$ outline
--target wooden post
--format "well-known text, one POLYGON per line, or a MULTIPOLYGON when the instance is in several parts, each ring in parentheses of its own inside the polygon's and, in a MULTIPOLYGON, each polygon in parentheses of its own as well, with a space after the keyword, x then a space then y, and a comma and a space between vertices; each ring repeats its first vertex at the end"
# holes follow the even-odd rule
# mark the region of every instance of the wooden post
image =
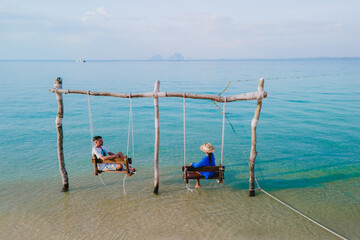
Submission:
MULTIPOLYGON (((255 179, 254 168, 256 156, 257 155, 256 148, 256 132, 257 124, 259 119, 262 103, 262 98, 257 99, 257 107, 256 107, 254 116, 251 123, 252 131, 252 140, 250 156, 249 173, 249 196, 254 198, 255 194, 255 179)), ((264 81, 264 77, 259 80, 258 92, 263 92, 264 81)))
MULTIPOLYGON (((63 103, 62 94, 60 93, 56 93, 56 95, 58 103, 58 111, 57 116, 55 122, 57 130, 57 150, 58 154, 59 166, 60 173, 62 177, 62 184, 63 182, 62 190, 63 192, 67 192, 69 188, 69 185, 67 172, 65 166, 64 156, 63 151, 63 131, 62 127, 63 113, 63 103)), ((62 89, 62 80, 60 77, 55 80, 54 87, 56 89, 62 89)))
POLYGON ((154 160, 154 188, 153 192, 154 194, 158 194, 159 186, 159 140, 160 134, 159 109, 158 94, 159 90, 160 82, 158 79, 155 83, 154 88, 154 99, 155 119, 155 141, 154 160))

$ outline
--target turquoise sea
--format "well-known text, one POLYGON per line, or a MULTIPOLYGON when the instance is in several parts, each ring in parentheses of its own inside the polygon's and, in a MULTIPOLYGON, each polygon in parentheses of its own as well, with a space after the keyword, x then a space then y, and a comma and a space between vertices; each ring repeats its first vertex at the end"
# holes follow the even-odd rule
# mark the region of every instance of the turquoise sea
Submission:
MULTIPOLYGON (((186 190, 182 177, 183 153, 182 98, 160 98, 160 195, 153 195, 154 115, 153 98, 133 98, 133 105, 136 175, 126 180, 126 196, 123 192, 123 175, 110 173, 102 175, 105 187, 93 173, 87 95, 64 94, 64 148, 66 167, 69 175, 70 189, 68 193, 61 192, 61 179, 57 158, 55 121, 57 110, 56 95, 49 92, 58 76, 63 79, 63 88, 124 93, 152 92, 156 80, 161 80, 160 91, 167 91, 218 94, 231 82, 223 95, 232 95, 257 91, 259 77, 264 77, 268 97, 264 99, 257 130, 257 156, 255 166, 255 174, 261 187, 288 204, 349 239, 360 239, 360 110, 360 58, 323 59, 189 61, 88 61, 82 64, 71 61, 0 61, 0 171, 0 239, 272 239, 339 239, 257 190, 255 199, 248 197, 248 163, 251 141, 251 123, 257 101, 230 102, 226 106, 227 116, 231 123, 226 122, 225 131, 224 164, 226 168, 224 185, 213 180, 203 181, 201 189, 191 192, 186 190)), ((222 113, 212 101, 187 99, 186 104, 186 163, 199 161, 203 155, 199 148, 204 142, 210 142, 216 147, 215 156, 218 164, 220 160, 222 113)), ((129 114, 129 99, 94 96, 90 98, 95 135, 102 135, 108 150, 126 152, 129 114)))

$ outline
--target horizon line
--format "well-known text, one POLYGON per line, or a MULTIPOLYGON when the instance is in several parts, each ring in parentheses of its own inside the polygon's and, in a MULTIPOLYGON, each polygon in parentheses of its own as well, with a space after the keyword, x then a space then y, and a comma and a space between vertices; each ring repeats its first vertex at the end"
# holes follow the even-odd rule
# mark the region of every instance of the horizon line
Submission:
MULTIPOLYGON (((157 60, 147 59, 84 59, 85 61, 89 61, 93 62, 98 61, 105 61, 103 62, 110 61, 143 61, 164 62, 175 62, 196 61, 246 61, 267 60, 286 60, 319 59, 359 59, 360 57, 359 56, 355 56, 353 57, 303 57, 281 58, 240 58, 238 59, 234 58, 234 59, 230 58, 204 59, 185 59, 179 60, 161 59, 157 60)), ((4 62, 7 61, 76 61, 76 59, 0 59, 0 61, 4 62)))

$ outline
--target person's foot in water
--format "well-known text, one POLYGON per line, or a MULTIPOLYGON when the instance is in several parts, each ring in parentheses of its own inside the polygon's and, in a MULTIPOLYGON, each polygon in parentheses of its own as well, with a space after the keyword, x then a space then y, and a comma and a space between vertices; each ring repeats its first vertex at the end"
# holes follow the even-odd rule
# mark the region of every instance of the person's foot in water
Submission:
POLYGON ((201 186, 200 185, 200 181, 197 179, 196 178, 196 183, 195 188, 200 188, 201 186))

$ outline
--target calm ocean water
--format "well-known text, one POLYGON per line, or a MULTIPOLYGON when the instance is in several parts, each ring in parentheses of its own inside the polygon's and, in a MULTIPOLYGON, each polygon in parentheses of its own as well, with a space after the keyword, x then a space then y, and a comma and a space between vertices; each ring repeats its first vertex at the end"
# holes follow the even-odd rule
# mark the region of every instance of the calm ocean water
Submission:
MULTIPOLYGON (((166 239, 186 239, 191 237, 206 239, 338 239, 332 235, 276 202, 261 192, 254 198, 248 198, 248 159, 251 145, 251 122, 256 105, 255 101, 228 103, 226 107, 228 117, 240 139, 239 143, 229 123, 226 122, 224 164, 226 168, 224 185, 212 181, 202 182, 202 188, 191 193, 186 191, 182 178, 183 150, 182 99, 160 98, 160 195, 152 195, 153 175, 154 126, 153 99, 133 99, 135 163, 138 173, 126 181, 127 196, 123 194, 121 174, 103 174, 104 185, 93 175, 87 95, 64 95, 64 147, 66 166, 69 175, 70 193, 61 193, 61 179, 58 168, 55 121, 57 107, 56 96, 48 91, 57 77, 63 78, 63 88, 128 93, 153 91, 154 81, 161 80, 160 90, 218 94, 231 81, 230 87, 222 94, 231 95, 256 91, 259 77, 264 77, 268 97, 264 100, 257 131, 257 156, 255 173, 261 187, 297 209, 350 239, 360 239, 360 126, 360 59, 300 59, 296 60, 212 61, 91 61, 84 63, 69 61, 0 61, 0 144, 0 170, 0 239, 166 239)), ((215 158, 220 161, 222 115, 220 110, 209 100, 187 100, 186 111, 187 163, 198 161, 203 155, 198 146, 205 142, 210 142, 216 147, 215 158)), ((95 134, 103 136, 107 147, 113 151, 126 151, 129 109, 129 100, 106 97, 90 97, 95 134)))

